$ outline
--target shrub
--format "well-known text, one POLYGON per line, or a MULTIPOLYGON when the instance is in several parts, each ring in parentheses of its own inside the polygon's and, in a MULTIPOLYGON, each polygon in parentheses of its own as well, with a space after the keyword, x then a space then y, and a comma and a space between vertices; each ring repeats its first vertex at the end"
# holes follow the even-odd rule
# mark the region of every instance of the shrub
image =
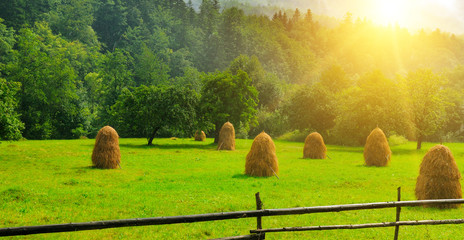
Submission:
POLYGON ((395 134, 393 134, 388 137, 388 142, 390 146, 395 146, 404 144, 408 142, 408 141, 404 136, 395 134))

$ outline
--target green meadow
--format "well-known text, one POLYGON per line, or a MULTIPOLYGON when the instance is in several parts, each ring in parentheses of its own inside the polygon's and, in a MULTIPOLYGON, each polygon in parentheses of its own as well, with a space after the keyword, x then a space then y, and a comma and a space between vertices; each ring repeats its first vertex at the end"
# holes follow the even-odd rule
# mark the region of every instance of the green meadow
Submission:
MULTIPOLYGON (((363 165, 362 147, 327 146, 330 159, 320 160, 302 159, 303 143, 275 141, 279 163, 279 177, 260 178, 244 176, 245 157, 251 146, 252 140, 236 139, 236 151, 217 151, 212 139, 200 143, 189 139, 155 139, 153 146, 146 146, 146 139, 120 139, 122 169, 102 170, 90 167, 94 139, 80 140, 56 140, 0 142, 0 228, 10 227, 133 218, 155 217, 251 210, 256 209, 254 194, 260 192, 264 207, 269 209, 392 201, 396 200, 396 188, 402 186, 402 200, 415 200, 414 189, 421 159, 433 143, 424 143, 423 150, 415 150, 415 142, 392 147, 393 155, 389 167, 367 167, 363 165)), ((12 238, 31 239, 204 239, 243 235, 256 227, 256 218, 197 223, 120 228, 75 232, 32 235, 12 238)), ((395 221, 395 208, 385 209, 270 217, 263 217, 263 228, 342 224, 353 224, 395 221)), ((319 231, 291 233, 268 233, 265 239, 393 239, 394 228, 319 231)), ((464 227, 460 225, 443 225, 439 226, 406 226, 400 228, 400 239, 454 239, 462 234, 464 227)), ((442 210, 418 207, 407 207, 402 209, 401 220, 447 219, 464 218, 464 209, 442 210)), ((460 143, 444 144, 452 150, 460 170, 464 170, 464 145, 460 143)))

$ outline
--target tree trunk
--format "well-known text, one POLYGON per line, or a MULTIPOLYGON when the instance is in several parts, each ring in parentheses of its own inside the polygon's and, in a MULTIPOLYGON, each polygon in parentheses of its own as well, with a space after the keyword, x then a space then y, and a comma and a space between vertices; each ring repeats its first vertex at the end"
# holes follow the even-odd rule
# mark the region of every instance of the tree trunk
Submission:
POLYGON ((417 148, 415 149, 420 150, 421 149, 422 139, 423 141, 423 136, 420 134, 417 141, 417 148))
POLYGON ((217 145, 219 138, 220 126, 216 125, 216 127, 214 133, 214 143, 216 143, 217 145))
POLYGON ((159 129, 160 128, 155 128, 152 133, 148 141, 148 145, 151 146, 152 144, 153 139, 154 139, 156 134, 159 129))

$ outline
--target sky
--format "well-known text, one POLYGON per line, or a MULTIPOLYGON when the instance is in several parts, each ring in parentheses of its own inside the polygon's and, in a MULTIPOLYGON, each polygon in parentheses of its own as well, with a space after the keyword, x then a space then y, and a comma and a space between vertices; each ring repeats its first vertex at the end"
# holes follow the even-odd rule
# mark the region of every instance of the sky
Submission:
MULTIPOLYGON (((302 1, 294 0, 293 4, 306 6, 299 6, 302 8, 311 8, 314 13, 319 14, 327 15, 339 18, 343 18, 347 12, 352 13, 355 18, 359 17, 363 19, 365 18, 379 24, 385 25, 392 24, 396 24, 414 31, 419 29, 434 30, 439 27, 442 31, 458 34, 464 34, 464 0, 310 0, 302 1)), ((283 4, 287 4, 293 0, 287 2, 282 0, 283 4)))
POLYGON ((381 24, 396 24, 414 30, 423 28, 432 30, 439 28, 444 31, 460 34, 464 34, 464 1, 460 0, 372 0, 334 1, 324 0, 326 1, 321 1, 329 14, 345 15, 347 11, 352 12, 354 16, 370 19, 374 22, 381 24), (332 5, 337 4, 338 6, 332 5))
MULTIPOLYGON (((254 5, 269 5, 278 6, 285 9, 293 9, 298 8, 304 12, 309 8, 316 14, 329 16, 343 19, 347 12, 352 13, 354 18, 358 18, 370 20, 378 24, 386 25, 390 24, 394 25, 397 24, 402 27, 415 31, 422 29, 433 31, 438 28, 443 31, 459 35, 464 35, 464 0, 237 0, 240 2, 245 2, 254 5)), ((202 0, 192 0, 195 6, 199 6, 202 0)), ((225 2, 231 0, 220 0, 220 2, 225 2)))

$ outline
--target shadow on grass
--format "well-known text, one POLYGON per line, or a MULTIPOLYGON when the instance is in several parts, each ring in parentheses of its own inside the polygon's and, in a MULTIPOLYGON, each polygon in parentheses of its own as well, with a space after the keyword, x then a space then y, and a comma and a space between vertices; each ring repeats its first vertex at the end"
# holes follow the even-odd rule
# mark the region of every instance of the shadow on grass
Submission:
POLYGON ((132 148, 143 149, 157 148, 164 149, 214 149, 214 151, 217 147, 217 145, 213 143, 209 144, 192 144, 186 143, 178 144, 172 143, 174 144, 156 144, 150 145, 142 144, 144 145, 130 144, 120 144, 120 147, 132 148))
POLYGON ((92 165, 88 166, 86 166, 76 167, 70 168, 73 169, 77 170, 76 173, 83 173, 89 170, 105 171, 110 170, 118 170, 122 169, 118 167, 114 169, 98 168, 94 166, 90 166, 92 165))
POLYGON ((300 158, 296 158, 301 160, 316 161, 331 160, 333 159, 331 157, 327 157, 323 159, 319 158, 310 158, 298 157, 300 158))
POLYGON ((376 169, 388 168, 389 166, 390 165, 384 166, 379 166, 371 165, 367 165, 363 163, 362 164, 354 165, 357 167, 367 168, 376 169))
POLYGON ((86 170, 95 169, 99 169, 94 166, 89 165, 91 166, 86 166, 74 167, 71 169, 79 169, 86 170))
MULTIPOLYGON (((365 150, 361 147, 355 148, 354 146, 353 148, 349 147, 330 147, 332 148, 328 148, 328 152, 337 152, 356 153, 361 153, 361 155, 364 151, 365 150)), ((404 155, 421 153, 425 153, 428 149, 423 149, 419 150, 413 149, 403 149, 405 148, 398 149, 394 148, 396 147, 391 147, 393 154, 404 154, 404 155)))
POLYGON ((275 177, 274 175, 272 176, 266 177, 250 176, 243 173, 241 174, 236 174, 232 176, 232 178, 239 179, 263 179, 268 178, 275 177))
POLYGON ((328 147, 327 152, 340 152, 357 153, 363 153, 363 148, 359 147, 328 147))
POLYGON ((417 154, 424 154, 429 150, 424 148, 419 150, 415 149, 393 149, 392 151, 393 155, 398 154, 404 155, 417 154))
POLYGON ((244 179, 255 178, 257 177, 253 177, 245 174, 236 174, 231 177, 233 178, 240 179, 244 179))

